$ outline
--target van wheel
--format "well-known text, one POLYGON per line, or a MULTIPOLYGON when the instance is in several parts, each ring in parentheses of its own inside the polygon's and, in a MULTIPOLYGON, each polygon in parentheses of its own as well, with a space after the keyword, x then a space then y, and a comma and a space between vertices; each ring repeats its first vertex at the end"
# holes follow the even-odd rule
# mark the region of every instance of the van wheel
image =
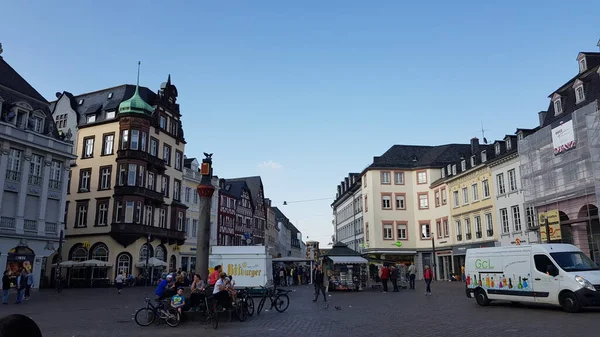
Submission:
POLYGON ((574 293, 570 292, 566 292, 561 295, 560 300, 561 307, 562 307, 564 311, 571 313, 576 313, 580 311, 581 309, 581 305, 577 297, 574 293))
POLYGON ((490 301, 487 296, 484 290, 478 290, 475 295, 476 299, 476 302, 481 306, 488 306, 490 303, 490 301))

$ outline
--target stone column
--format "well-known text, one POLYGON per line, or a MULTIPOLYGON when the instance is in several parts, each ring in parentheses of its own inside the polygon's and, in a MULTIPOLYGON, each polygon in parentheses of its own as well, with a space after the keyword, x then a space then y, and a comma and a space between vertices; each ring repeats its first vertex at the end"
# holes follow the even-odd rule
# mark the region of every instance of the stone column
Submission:
POLYGON ((1 177, 0 178, 0 205, 2 205, 2 200, 4 193, 3 194, 6 178, 6 174, 8 162, 8 160, 10 152, 10 145, 8 142, 4 142, 3 144, 2 142, 2 146, 0 149, 0 174, 5 175, 1 177))
POLYGON ((30 168, 30 162, 32 158, 32 154, 31 149, 27 149, 24 153, 23 159, 24 159, 21 163, 21 171, 20 188, 18 200, 16 223, 16 234, 24 234, 24 222, 25 206, 27 193, 29 172, 30 168))
POLYGON ((208 280, 208 275, 210 248, 210 238, 211 226, 210 222, 211 204, 212 198, 215 188, 212 184, 212 154, 208 154, 202 162, 201 169, 202 178, 200 184, 196 187, 200 198, 199 203, 199 223, 197 236, 196 259, 196 273, 198 273, 203 280, 208 280))
POLYGON ((48 194, 50 175, 50 171, 52 163, 52 157, 49 153, 44 160, 43 164, 42 183, 42 189, 40 197, 40 203, 39 214, 37 223, 38 235, 40 236, 44 236, 45 231, 46 211, 48 198, 48 194))

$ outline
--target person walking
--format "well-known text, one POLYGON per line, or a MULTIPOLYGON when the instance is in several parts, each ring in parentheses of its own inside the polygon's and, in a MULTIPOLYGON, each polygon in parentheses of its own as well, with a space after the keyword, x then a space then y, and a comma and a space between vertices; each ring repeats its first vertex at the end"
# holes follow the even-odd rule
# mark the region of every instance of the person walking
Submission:
POLYGON ((399 270, 398 269, 396 266, 391 266, 390 279, 391 282, 393 287, 393 292, 399 292, 398 283, 399 270))
POLYGON ((9 274, 9 270, 6 270, 3 275, 2 280, 2 289, 3 293, 2 300, 2 304, 8 304, 9 292, 11 287, 9 274))
POLYGON ((410 289, 414 290, 415 288, 416 269, 415 265, 412 262, 408 268, 409 286, 410 289))
POLYGON ((382 284, 383 289, 383 293, 387 293, 388 289, 388 282, 390 274, 390 271, 386 265, 383 265, 380 271, 380 276, 382 284))
POLYGON ((15 303, 20 305, 23 301, 24 297, 24 292, 27 284, 27 280, 26 279, 27 275, 26 270, 22 269, 17 278, 17 285, 16 283, 17 289, 17 298, 15 303))
POLYGON ((123 273, 119 273, 116 277, 115 282, 116 287, 118 291, 118 294, 121 294, 121 291, 123 287, 123 285, 125 281, 125 277, 123 273))
POLYGON ((26 278, 26 285, 24 298, 25 300, 29 300, 30 296, 30 291, 33 286, 33 282, 34 282, 33 278, 33 274, 32 272, 28 272, 26 278))
POLYGON ((431 290, 430 286, 433 278, 433 273, 429 266, 427 265, 423 268, 425 268, 424 273, 424 278, 426 285, 426 291, 425 295, 427 296, 431 296, 431 290))
POLYGON ((321 265, 317 266, 316 270, 313 276, 313 280, 315 291, 313 302, 316 302, 318 299, 321 292, 323 295, 324 301, 327 302, 326 292, 325 289, 324 282, 325 278, 322 269, 321 265))

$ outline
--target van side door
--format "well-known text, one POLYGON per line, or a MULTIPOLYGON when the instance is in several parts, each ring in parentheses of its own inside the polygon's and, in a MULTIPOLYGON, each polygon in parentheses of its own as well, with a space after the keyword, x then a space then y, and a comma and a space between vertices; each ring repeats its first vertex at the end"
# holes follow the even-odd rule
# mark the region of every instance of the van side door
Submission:
POLYGON ((537 303, 558 304, 558 296, 560 289, 560 282, 558 276, 558 269, 549 257, 544 254, 534 254, 534 267, 532 271, 531 280, 527 280, 532 284, 535 299, 537 303))

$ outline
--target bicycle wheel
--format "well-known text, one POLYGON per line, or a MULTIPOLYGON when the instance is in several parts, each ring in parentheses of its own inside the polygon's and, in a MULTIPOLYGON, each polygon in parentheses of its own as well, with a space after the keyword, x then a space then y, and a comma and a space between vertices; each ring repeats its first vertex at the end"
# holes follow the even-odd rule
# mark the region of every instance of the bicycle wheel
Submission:
POLYGON ((218 315, 214 312, 212 311, 208 313, 208 319, 209 319, 211 324, 214 330, 218 328, 218 315))
POLYGON ((279 312, 281 313, 285 311, 289 307, 289 303, 290 301, 288 295, 284 294, 281 294, 276 296, 275 301, 275 309, 279 312))
POLYGON ((264 296, 259 303, 257 310, 257 316, 259 316, 262 309, 266 300, 266 299, 264 296))
POLYGON ((178 310, 174 308, 171 308, 165 311, 165 322, 171 327, 176 327, 180 324, 181 318, 180 314, 178 310))
POLYGON ((253 316, 255 310, 254 305, 254 301, 252 297, 248 295, 247 295, 244 300, 245 301, 247 310, 248 316, 253 316))
POLYGON ((239 300, 236 307, 236 315, 238 316, 238 320, 241 322, 243 322, 247 320, 248 315, 247 311, 246 302, 243 300, 239 300))
POLYGON ((138 325, 143 326, 148 326, 155 322, 156 316, 155 311, 147 307, 145 307, 138 310, 135 315, 135 321, 138 325))

